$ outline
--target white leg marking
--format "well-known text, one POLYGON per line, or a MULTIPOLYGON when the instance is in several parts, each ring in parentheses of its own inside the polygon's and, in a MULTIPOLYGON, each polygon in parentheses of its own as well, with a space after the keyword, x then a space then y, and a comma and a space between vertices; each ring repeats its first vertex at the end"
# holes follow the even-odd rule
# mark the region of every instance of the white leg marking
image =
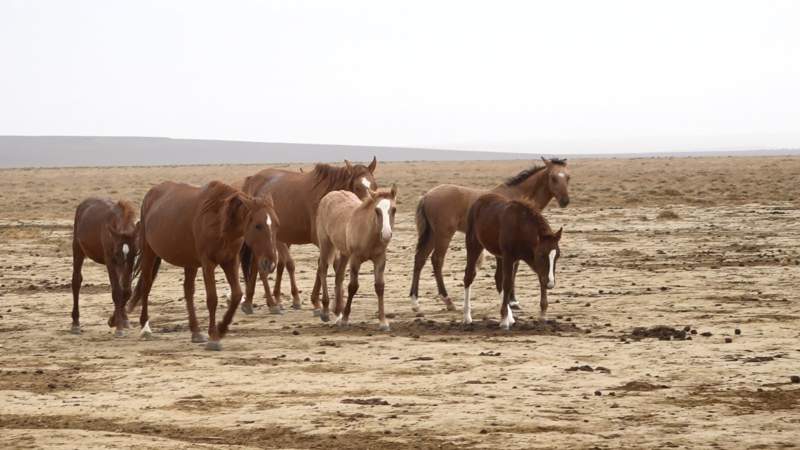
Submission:
POLYGON ((507 311, 509 319, 510 324, 512 325, 516 322, 511 308, 509 304, 507 307, 507 311))
POLYGON ((554 265, 554 261, 556 254, 556 250, 554 249, 549 252, 549 268, 547 288, 552 288, 555 286, 554 265))
POLYGON ((464 299, 463 312, 464 316, 463 321, 464 324, 471 324, 472 322, 470 302, 470 287, 465 287, 464 299))
POLYGON ((411 295, 412 310, 416 312, 419 311, 419 302, 417 296, 411 295))
POLYGON ((149 325, 149 321, 147 321, 141 331, 141 335, 146 335, 153 334, 149 325))
POLYGON ((342 325, 344 324, 343 319, 343 313, 340 313, 337 317, 334 323, 336 324, 334 325, 342 325))
POLYGON ((381 232, 381 237, 384 241, 388 241, 392 237, 392 233, 389 215, 389 210, 391 206, 391 201, 388 199, 381 199, 377 204, 376 208, 380 210, 382 215, 382 220, 383 224, 381 232))

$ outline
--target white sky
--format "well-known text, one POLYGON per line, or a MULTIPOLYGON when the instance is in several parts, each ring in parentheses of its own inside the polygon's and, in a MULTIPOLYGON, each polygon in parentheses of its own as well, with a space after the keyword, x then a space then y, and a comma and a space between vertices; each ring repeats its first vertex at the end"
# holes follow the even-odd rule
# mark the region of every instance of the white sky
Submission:
POLYGON ((216 1, 51 1, 3 0, 0 4, 0 135, 113 135, 427 147, 565 153, 800 147, 800 1, 395 1, 216 1))

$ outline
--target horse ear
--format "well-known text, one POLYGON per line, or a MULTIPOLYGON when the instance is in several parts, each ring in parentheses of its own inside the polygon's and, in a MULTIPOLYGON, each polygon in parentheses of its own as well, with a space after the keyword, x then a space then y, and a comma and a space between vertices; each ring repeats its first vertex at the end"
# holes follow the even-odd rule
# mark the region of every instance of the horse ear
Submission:
POLYGON ((368 165, 368 170, 371 172, 369 173, 374 173, 374 169, 375 170, 377 165, 377 161, 376 156, 373 156, 373 158, 372 162, 368 165))
POLYGON ((559 229, 554 235, 557 241, 560 241, 561 235, 562 237, 563 226, 559 228, 559 229))
POLYGON ((346 159, 344 161, 347 169, 350 170, 352 170, 352 166, 353 167, 350 161, 346 159))
POLYGON ((541 158, 544 163, 546 167, 550 167, 552 164, 552 162, 548 159, 547 159, 543 156, 541 156, 541 158))
POLYGON ((395 183, 393 183, 390 191, 393 199, 396 199, 397 193, 397 187, 395 183))
POLYGON ((271 193, 267 193, 259 197, 269 206, 267 207, 274 207, 274 201, 273 197, 271 193))
POLYGON ((231 228, 237 220, 242 220, 247 209, 249 210, 244 193, 238 192, 229 196, 226 202, 224 214, 226 223, 224 228, 231 228))

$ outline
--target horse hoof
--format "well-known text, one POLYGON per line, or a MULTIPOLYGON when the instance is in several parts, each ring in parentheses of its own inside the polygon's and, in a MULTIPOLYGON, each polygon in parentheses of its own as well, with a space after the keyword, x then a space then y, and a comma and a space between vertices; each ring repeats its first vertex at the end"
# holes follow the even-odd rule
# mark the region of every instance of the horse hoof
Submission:
POLYGON ((448 297, 449 298, 444 298, 443 301, 445 304, 447 311, 455 311, 456 309, 455 305, 454 304, 450 298, 448 297))
POLYGON ((300 303, 292 303, 291 307, 295 310, 301 310, 302 308, 300 303))
POLYGON ((129 329, 131 328, 130 321, 127 319, 125 319, 123 323, 123 328, 125 329, 129 329))
POLYGON ((221 351, 222 349, 221 342, 219 341, 208 341, 205 347, 206 350, 215 351, 221 351))
POLYGON ((152 340, 153 337, 152 332, 148 331, 142 331, 140 334, 140 338, 144 340, 152 340))
POLYGON ((312 312, 312 316, 315 317, 320 317, 321 315, 321 310, 319 309, 314 309, 312 312))
POLYGON ((200 333, 193 333, 191 338, 191 342, 194 343, 204 343, 208 341, 208 339, 204 334, 200 333))
POLYGON ((329 322, 330 320, 330 315, 326 313, 320 313, 319 316, 321 321, 324 322, 329 322))
POLYGON ((514 300, 510 302, 509 303, 509 307, 513 310, 520 310, 522 309, 520 304, 519 301, 515 300, 514 300))
POLYGON ((121 338, 126 336, 126 334, 124 330, 123 330, 120 329, 116 330, 114 334, 115 338, 121 338))
POLYGON ((284 313, 284 309, 279 306, 271 306, 273 307, 269 307, 269 310, 270 314, 279 315, 283 315, 284 313))
POLYGON ((241 309, 244 314, 249 315, 253 314, 253 308, 251 304, 247 304, 243 303, 241 306, 241 309))
POLYGON ((383 324, 380 324, 379 329, 379 330, 383 332, 387 332, 390 331, 390 325, 387 323, 383 324))
POLYGON ((81 333, 81 329, 80 325, 72 325, 71 330, 70 328, 70 333, 76 335, 80 335, 81 333))

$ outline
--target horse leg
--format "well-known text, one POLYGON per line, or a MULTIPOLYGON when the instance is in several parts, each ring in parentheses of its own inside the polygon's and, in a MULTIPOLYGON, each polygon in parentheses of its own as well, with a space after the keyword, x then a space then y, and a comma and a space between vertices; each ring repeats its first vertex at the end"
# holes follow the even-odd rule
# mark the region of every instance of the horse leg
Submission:
MULTIPOLYGON (((140 296, 141 308, 140 316, 141 338, 148 339, 152 337, 152 332, 149 323, 148 304, 149 296, 158 266, 158 258, 150 247, 145 243, 141 254, 140 273, 140 277, 135 290, 134 297, 140 296)), ((135 306, 136 297, 130 306, 131 307, 135 306)))
POLYGON ((79 297, 82 281, 82 267, 85 257, 85 256, 77 240, 73 239, 73 270, 71 286, 73 297, 72 322, 71 329, 71 334, 80 334, 81 332, 80 326, 79 297))
POLYGON ((116 269, 113 265, 107 263, 107 270, 109 278, 109 282, 112 292, 112 298, 114 305, 114 311, 109 318, 108 323, 109 327, 115 327, 115 337, 125 337, 124 324, 124 299, 122 289, 116 269))
POLYGON ((471 285, 475 278, 477 270, 476 269, 477 263, 483 250, 481 244, 473 234, 468 234, 466 239, 467 257, 464 279, 464 287, 465 291, 464 295, 463 316, 464 314, 463 323, 468 325, 472 323, 470 298, 470 293, 471 285))
POLYGON ((513 290, 514 280, 514 267, 517 265, 510 255, 504 255, 505 263, 503 267, 503 296, 501 304, 501 318, 500 327, 508 331, 515 322, 512 311, 509 304, 513 290))
MULTIPOLYGON (((301 309, 301 301, 295 275, 295 271, 296 267, 293 259, 287 250, 288 259, 286 263, 286 268, 289 275, 292 299, 292 308, 297 310, 301 309)), ((317 300, 318 298, 319 287, 315 282, 315 286, 317 294, 317 300)), ((313 306, 318 309, 319 307, 319 301, 313 306)))
POLYGON ((191 342, 196 343, 203 343, 208 341, 208 338, 200 331, 198 321, 196 315, 196 311, 194 301, 195 286, 196 276, 198 271, 198 267, 185 267, 184 272, 185 276, 184 281, 184 293, 189 323, 189 327, 192 335, 191 338, 191 342))
POLYGON ((266 301, 270 314, 283 315, 283 308, 279 301, 272 294, 269 289, 268 274, 264 271, 259 268, 258 270, 258 274, 265 288, 265 297, 266 301))
MULTIPOLYGON (((255 293, 255 289, 258 275, 260 272, 257 267, 257 262, 255 256, 251 255, 249 270, 244 274, 245 280, 245 295, 244 300, 241 305, 242 313, 249 315, 253 313, 253 300, 255 293)), ((265 291, 269 293, 268 285, 265 284, 265 291)))
MULTIPOLYGON (((419 292, 419 284, 421 272, 424 266, 425 262, 434 250, 434 238, 429 237, 425 242, 418 241, 417 249, 415 255, 414 265, 412 277, 412 282, 410 292, 410 297, 412 305, 412 309, 415 313, 419 311, 419 304, 418 300, 419 292)), ((433 233, 433 229, 428 232, 433 233)))
POLYGON ((547 292, 546 283, 547 285, 547 280, 540 276, 539 280, 540 286, 540 321, 546 321, 546 316, 548 305, 547 292))
POLYGON ((436 281, 439 294, 448 311, 456 310, 447 292, 444 282, 442 270, 445 257, 451 240, 455 231, 452 232, 445 233, 434 237, 435 242, 433 254, 431 259, 434 270, 434 274, 436 281))
MULTIPOLYGON (((349 321, 349 317, 353 298, 357 292, 359 287, 358 277, 361 263, 354 259, 350 261, 350 278, 348 286, 348 298, 341 317, 340 315, 341 320, 337 319, 337 325, 347 325, 349 321)), ((340 265, 344 266, 344 262, 340 265)))
MULTIPOLYGON (((208 332, 209 340, 206 345, 206 349, 211 350, 221 350, 220 335, 216 323, 216 312, 218 300, 217 295, 215 281, 215 265, 207 261, 202 263, 203 277, 206 294, 206 300, 209 317, 209 321, 208 332)), ((231 300, 230 305, 234 304, 234 294, 232 289, 231 294, 231 300)), ((238 301, 235 306, 238 307, 238 301)))
POLYGON ((497 256, 496 259, 496 264, 495 277, 494 275, 496 288, 502 299, 503 287, 503 261, 502 257, 497 256))
POLYGON ((341 320, 343 316, 344 302, 343 284, 346 271, 348 258, 340 254, 334 258, 335 284, 335 303, 334 313, 337 317, 336 321, 337 325, 341 320))
POLYGON ((322 311, 314 309, 315 316, 319 312, 320 319, 324 322, 328 322, 330 319, 330 302, 327 279, 328 268, 335 255, 331 242, 320 242, 320 255, 318 259, 318 263, 317 278, 321 286, 322 296, 322 311))
POLYGON ((378 307, 379 329, 382 331, 390 331, 390 326, 385 316, 384 305, 384 288, 385 290, 384 274, 386 263, 385 255, 381 255, 380 257, 373 261, 374 267, 374 286, 378 301, 378 307))
MULTIPOLYGON (((221 265, 231 290, 231 295, 230 302, 221 322, 218 327, 218 332, 220 341, 225 336, 242 299, 242 291, 239 279, 239 264, 233 263, 227 263, 221 265)), ((213 350, 220 350, 222 345, 218 344, 215 348, 210 348, 213 350)))
MULTIPOLYGON (((279 241, 276 244, 276 249, 278 253, 278 263, 276 267, 275 278, 275 282, 273 288, 273 296, 280 305, 282 299, 280 290, 281 290, 282 279, 285 266, 286 256, 288 253, 288 246, 279 241)), ((264 284, 265 289, 268 289, 268 285, 264 284)))
MULTIPOLYGON (((511 289, 509 305, 512 309, 516 310, 520 310, 521 306, 515 294, 515 282, 511 289)), ((513 274, 515 280, 516 278, 519 267, 519 260, 514 265, 513 274)))

